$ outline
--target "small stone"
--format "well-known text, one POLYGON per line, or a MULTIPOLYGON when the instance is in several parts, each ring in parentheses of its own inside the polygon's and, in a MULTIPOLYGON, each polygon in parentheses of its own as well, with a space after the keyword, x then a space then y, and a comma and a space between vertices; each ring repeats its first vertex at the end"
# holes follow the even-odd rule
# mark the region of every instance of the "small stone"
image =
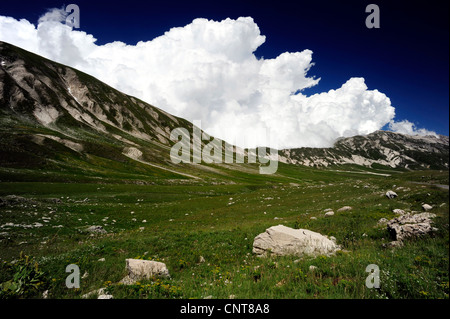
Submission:
POLYGON ((93 233, 102 234, 107 233, 105 229, 101 226, 91 226, 87 228, 87 231, 91 233, 93 233))
POLYGON ((352 210, 352 207, 350 206, 345 206, 337 210, 337 212, 341 212, 348 211, 352 210))
POLYGON ((398 196, 396 193, 390 190, 385 193, 387 194, 385 194, 388 199, 392 199, 398 196))

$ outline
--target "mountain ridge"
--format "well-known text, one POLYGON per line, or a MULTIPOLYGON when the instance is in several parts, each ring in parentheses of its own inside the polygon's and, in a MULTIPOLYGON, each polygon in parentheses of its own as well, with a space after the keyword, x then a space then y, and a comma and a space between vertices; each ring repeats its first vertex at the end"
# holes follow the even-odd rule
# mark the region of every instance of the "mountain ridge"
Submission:
POLYGON ((325 148, 298 148, 281 150, 279 154, 280 161, 287 163, 298 164, 308 166, 322 166, 326 167, 331 165, 354 164, 367 167, 380 166, 391 168, 420 169, 448 169, 449 165, 449 137, 444 135, 432 136, 433 135, 423 136, 416 135, 412 136, 395 132, 379 130, 363 136, 359 135, 345 138, 340 138, 334 142, 333 147, 325 148))
MULTIPOLYGON (((119 165, 126 166, 135 161, 133 170, 147 175, 149 168, 154 175, 176 174, 183 178, 194 178, 208 174, 217 174, 222 177, 235 170, 257 174, 258 165, 240 164, 189 165, 172 163, 169 156, 171 146, 176 142, 170 139, 171 130, 179 127, 186 128, 191 134, 194 126, 188 121, 170 114, 137 98, 122 93, 93 77, 76 69, 60 64, 4 42, 0 42, 0 121, 2 125, 0 145, 2 154, 0 166, 11 167, 39 168, 43 165, 52 166, 72 161, 74 156, 79 160, 87 161, 91 167, 100 161, 104 167, 119 165), (147 165, 145 170, 140 165, 147 165)), ((425 137, 411 136, 385 131, 377 131, 367 135, 338 139, 332 148, 300 148, 279 150, 277 158, 281 163, 318 167, 352 164, 374 168, 433 169, 448 169, 448 137, 425 137)))

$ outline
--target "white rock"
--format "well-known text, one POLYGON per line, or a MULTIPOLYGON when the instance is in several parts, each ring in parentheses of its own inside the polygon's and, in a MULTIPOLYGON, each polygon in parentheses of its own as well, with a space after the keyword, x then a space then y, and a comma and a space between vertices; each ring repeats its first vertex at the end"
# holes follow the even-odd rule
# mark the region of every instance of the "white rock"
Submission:
POLYGON ((105 288, 100 288, 100 289, 92 291, 86 294, 82 295, 82 298, 89 298, 94 295, 99 295, 97 296, 104 295, 106 294, 105 290, 107 289, 105 288))
POLYGON ((392 199, 398 196, 396 193, 390 190, 388 191, 387 191, 385 195, 386 195, 387 198, 392 199))
POLYGON ((352 207, 350 206, 345 206, 337 210, 337 212, 340 212, 352 210, 352 207))
POLYGON ((326 237, 318 233, 304 229, 294 229, 281 225, 268 228, 265 232, 255 237, 253 245, 253 253, 262 256, 266 256, 268 251, 275 255, 281 256, 286 255, 304 256, 305 255, 311 256, 326 255, 330 255, 341 249, 338 245, 326 237))
POLYGON ((428 211, 432 209, 433 207, 431 205, 427 204, 423 204, 422 206, 423 210, 428 211))
POLYGON ((433 224, 432 218, 436 217, 436 214, 426 213, 414 214, 405 214, 391 220, 387 223, 387 228, 389 232, 395 241, 401 241, 406 238, 413 237, 417 237, 422 236, 436 230, 437 229, 431 226, 432 222, 433 224))
POLYGON ((334 212, 332 211, 327 211, 329 212, 325 213, 325 217, 333 216, 334 214, 334 212))
POLYGON ((402 215, 406 213, 404 210, 400 209, 395 209, 394 208, 393 213, 400 215, 402 215))
POLYGON ((107 233, 105 229, 101 226, 91 226, 85 230, 89 231, 87 232, 93 233, 97 233, 102 234, 107 233))
POLYGON ((136 259, 126 259, 126 269, 128 272, 128 274, 121 282, 125 284, 129 284, 139 280, 145 279, 149 279, 153 277, 170 277, 169 271, 164 263, 153 261, 144 260, 136 259))

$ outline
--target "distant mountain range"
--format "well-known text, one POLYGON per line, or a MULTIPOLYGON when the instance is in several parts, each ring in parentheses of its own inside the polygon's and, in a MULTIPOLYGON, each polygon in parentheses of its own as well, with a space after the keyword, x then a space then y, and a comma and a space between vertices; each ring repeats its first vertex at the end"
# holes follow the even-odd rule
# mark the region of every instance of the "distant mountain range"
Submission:
POLYGON ((356 136, 337 140, 332 148, 303 148, 283 150, 279 152, 279 160, 283 162, 288 163, 310 166, 327 166, 346 164, 354 164, 368 167, 379 168, 384 167, 414 169, 448 169, 449 165, 449 137, 441 135, 437 136, 412 136, 386 131, 377 131, 365 136, 356 136))
MULTIPOLYGON (((191 177, 214 172, 219 165, 190 165, 172 163, 169 156, 174 141, 170 141, 170 133, 175 128, 183 127, 192 133, 193 125, 189 121, 172 115, 139 99, 120 92, 89 75, 67 66, 49 60, 4 42, 0 43, 0 167, 23 169, 57 169, 68 172, 82 170, 87 174, 95 174, 108 169, 116 168, 117 172, 151 175, 156 178, 169 175, 191 177)), ((368 135, 339 139, 332 148, 304 148, 279 150, 279 161, 284 163, 320 167, 350 164, 376 168, 433 169, 449 169, 449 138, 445 136, 411 136, 385 131, 378 131, 368 135)), ((249 170, 255 173, 254 166, 246 164, 221 164, 231 170, 249 170)))

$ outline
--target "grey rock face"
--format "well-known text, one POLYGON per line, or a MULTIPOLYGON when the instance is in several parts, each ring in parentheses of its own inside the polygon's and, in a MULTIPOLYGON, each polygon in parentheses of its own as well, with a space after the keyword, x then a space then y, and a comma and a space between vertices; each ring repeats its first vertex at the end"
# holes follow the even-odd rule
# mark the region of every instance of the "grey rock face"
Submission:
POLYGON ((389 232, 395 241, 401 241, 406 238, 423 236, 437 229, 431 226, 433 222, 432 219, 437 215, 429 213, 411 214, 407 213, 391 220, 387 224, 387 228, 389 232))
POLYGON ((313 167, 314 166, 321 166, 326 167, 334 165, 353 164, 370 167, 374 164, 378 164, 394 168, 400 167, 410 169, 425 169, 429 168, 442 169, 449 169, 449 137, 441 135, 436 136, 432 135, 428 136, 413 136, 387 131, 377 131, 364 136, 357 136, 338 139, 331 148, 309 148, 307 147, 281 150, 279 153, 279 160, 283 162, 313 167), (422 154, 427 154, 427 160, 424 161, 422 154))

